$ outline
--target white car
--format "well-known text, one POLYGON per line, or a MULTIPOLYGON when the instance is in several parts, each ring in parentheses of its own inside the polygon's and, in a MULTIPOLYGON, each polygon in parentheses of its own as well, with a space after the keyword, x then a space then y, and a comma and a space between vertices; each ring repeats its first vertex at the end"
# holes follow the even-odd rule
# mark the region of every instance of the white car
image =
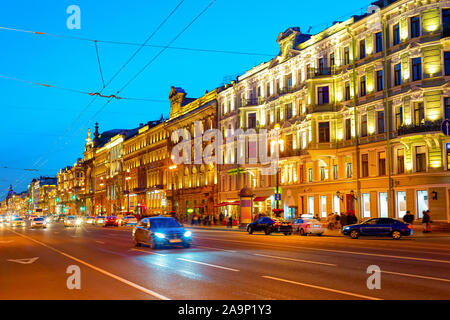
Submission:
POLYGON ((135 216, 129 215, 131 216, 126 216, 121 220, 120 224, 121 226, 132 225, 137 225, 137 221, 138 222, 135 216))
POLYGON ((293 230, 294 232, 298 232, 300 235, 305 236, 309 234, 314 234, 320 236, 324 233, 326 229, 323 224, 319 221, 312 218, 302 217, 293 221, 293 230))
POLYGON ((77 227, 81 226, 82 222, 82 219, 78 217, 74 216, 69 216, 65 218, 64 223, 64 227, 77 227))
POLYGON ((47 227, 46 220, 42 217, 36 217, 31 220, 30 225, 31 228, 35 228, 40 227, 45 228, 47 227))
POLYGON ((25 222, 23 218, 16 217, 16 218, 11 219, 10 223, 8 224, 12 227, 19 227, 17 226, 25 227, 25 222))

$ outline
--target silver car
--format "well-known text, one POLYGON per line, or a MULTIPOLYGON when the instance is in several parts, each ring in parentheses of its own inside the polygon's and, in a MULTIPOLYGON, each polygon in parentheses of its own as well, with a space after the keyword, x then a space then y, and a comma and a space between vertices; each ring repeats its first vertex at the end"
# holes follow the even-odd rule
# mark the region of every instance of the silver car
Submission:
POLYGON ((46 228, 47 226, 47 224, 45 218, 41 217, 36 217, 31 220, 30 225, 31 228, 46 228))

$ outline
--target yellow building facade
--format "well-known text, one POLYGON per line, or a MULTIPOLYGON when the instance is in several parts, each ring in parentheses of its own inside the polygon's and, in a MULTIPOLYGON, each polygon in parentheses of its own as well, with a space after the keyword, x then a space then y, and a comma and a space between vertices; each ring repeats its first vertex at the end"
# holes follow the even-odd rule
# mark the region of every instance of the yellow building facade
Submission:
MULTIPOLYGON (((441 124, 446 117, 450 117, 450 89, 447 82, 450 78, 449 15, 450 1, 398 1, 385 5, 381 2, 367 14, 338 23, 316 35, 303 35, 298 28, 291 28, 280 34, 277 40, 282 51, 279 56, 248 71, 218 94, 219 126, 223 132, 232 132, 238 129, 272 130, 278 124, 283 142, 280 158, 279 181, 285 218, 290 218, 308 213, 324 218, 331 212, 350 212, 362 219, 372 217, 402 217, 408 210, 421 219, 423 210, 430 210, 435 221, 450 221, 450 181, 449 160, 450 138, 442 133, 441 124)), ((220 167, 219 202, 232 202, 241 188, 250 185, 259 201, 254 202, 253 212, 269 214, 275 206, 274 193, 276 176, 262 176, 260 165, 228 163, 220 167)), ((234 206, 224 207, 227 213, 238 213, 234 206)), ((241 151, 234 148, 232 158, 238 157, 241 151)))

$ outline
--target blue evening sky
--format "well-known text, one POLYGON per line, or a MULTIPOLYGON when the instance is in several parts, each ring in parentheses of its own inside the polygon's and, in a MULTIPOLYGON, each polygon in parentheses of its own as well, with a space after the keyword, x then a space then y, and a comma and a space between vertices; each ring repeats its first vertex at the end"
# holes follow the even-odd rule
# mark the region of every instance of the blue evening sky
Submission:
MULTIPOLYGON (((33 85, 0 78, 1 145, 0 172, 0 198, 4 198, 10 183, 16 192, 24 191, 32 178, 47 175, 56 176, 58 169, 72 164, 82 155, 88 126, 93 131, 94 123, 99 122, 101 131, 117 128, 135 128, 141 123, 160 118, 161 114, 167 117, 169 112, 168 94, 172 85, 183 87, 190 97, 198 97, 230 80, 230 76, 240 74, 278 54, 279 50, 276 40, 279 33, 292 26, 298 26, 305 34, 312 25, 311 33, 318 33, 336 20, 344 20, 365 10, 371 1, 359 0, 335 1, 328 0, 316 1, 218 0, 171 46, 256 53, 261 55, 244 55, 176 50, 168 49, 123 91, 118 95, 126 97, 162 100, 165 102, 150 102, 123 100, 113 101, 98 115, 94 116, 106 101, 103 97, 96 100, 65 135, 61 136, 93 98, 87 95, 33 85), (39 168, 39 172, 23 171, 31 168, 39 168)), ((0 2, 0 27, 14 28, 60 35, 102 40, 142 43, 181 0, 15 0, 0 2), (81 10, 81 30, 69 30, 65 24, 69 15, 65 12, 69 5, 78 5, 81 10)), ((90 42, 10 31, 0 29, 0 75, 89 92, 97 92, 102 88, 94 43, 90 42)), ((165 45, 211 2, 211 0, 186 0, 149 43, 156 45, 165 45)), ((134 46, 99 43, 99 52, 106 83, 139 47, 134 46)), ((114 94, 162 49, 145 47, 105 90, 103 94, 114 94)))

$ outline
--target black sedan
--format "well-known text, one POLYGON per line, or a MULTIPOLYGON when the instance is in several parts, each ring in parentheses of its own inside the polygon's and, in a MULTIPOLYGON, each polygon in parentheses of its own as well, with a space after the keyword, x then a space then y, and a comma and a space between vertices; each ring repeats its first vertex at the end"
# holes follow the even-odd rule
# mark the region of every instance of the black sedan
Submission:
POLYGON ((253 232, 259 231, 263 232, 267 235, 270 235, 272 233, 283 233, 286 235, 291 235, 293 231, 292 223, 280 218, 261 217, 247 226, 247 230, 249 234, 253 234, 253 232))
POLYGON ((344 227, 343 232, 344 235, 349 235, 352 239, 356 239, 362 236, 390 236, 394 239, 398 240, 403 236, 409 236, 413 234, 412 226, 403 222, 402 221, 390 218, 373 218, 375 219, 370 219, 361 224, 357 224, 344 227))
POLYGON ((169 217, 158 216, 158 217, 143 218, 132 231, 133 241, 135 246, 147 245, 153 249, 157 249, 161 247, 179 245, 189 248, 192 242, 192 235, 191 231, 188 231, 173 218, 169 217))

